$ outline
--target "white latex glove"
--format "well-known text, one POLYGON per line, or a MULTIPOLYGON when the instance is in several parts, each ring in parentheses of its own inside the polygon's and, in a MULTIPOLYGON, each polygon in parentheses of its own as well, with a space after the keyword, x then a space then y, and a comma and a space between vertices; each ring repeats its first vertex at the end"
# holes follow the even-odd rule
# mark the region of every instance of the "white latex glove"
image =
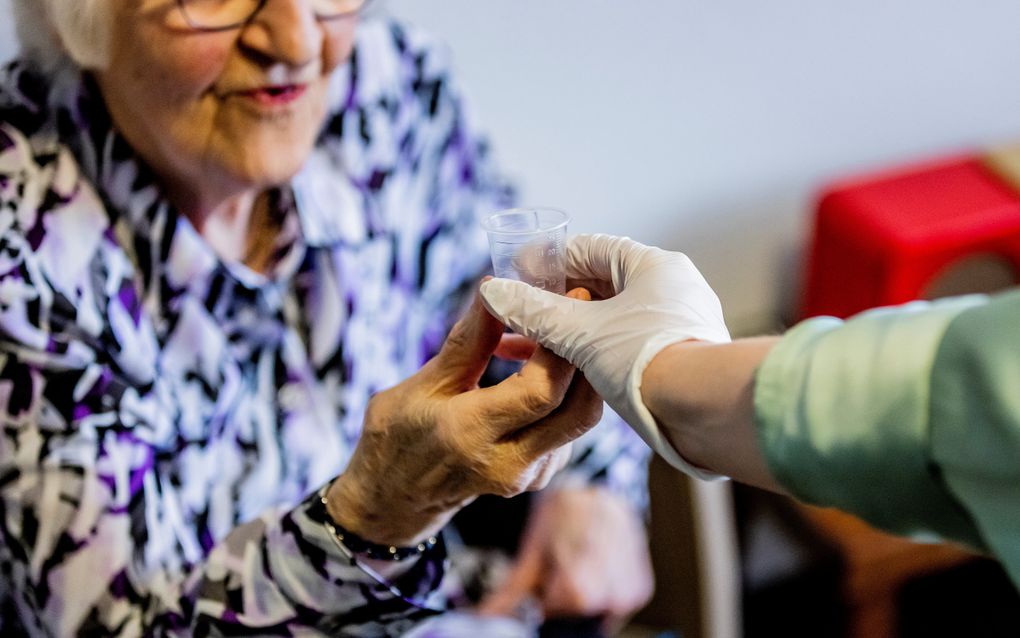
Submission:
POLYGON ((570 286, 583 286, 591 291, 596 301, 579 301, 506 279, 493 279, 481 285, 481 296, 488 309, 514 331, 540 343, 579 368, 602 398, 620 414, 658 454, 682 471, 704 480, 718 477, 691 465, 673 448, 642 401, 640 389, 643 372, 655 355, 670 344, 690 340, 727 343, 730 339, 718 297, 686 255, 643 245, 625 237, 604 235, 580 235, 568 241, 566 275, 570 286))

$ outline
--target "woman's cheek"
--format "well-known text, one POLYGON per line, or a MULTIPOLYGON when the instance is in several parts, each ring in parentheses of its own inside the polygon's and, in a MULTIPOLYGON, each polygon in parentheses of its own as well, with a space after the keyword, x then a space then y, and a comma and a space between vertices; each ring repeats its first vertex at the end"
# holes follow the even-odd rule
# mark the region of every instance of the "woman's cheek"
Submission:
POLYGON ((217 45, 208 43, 192 42, 194 46, 176 47, 163 58, 161 82, 169 94, 182 94, 194 96, 208 91, 219 79, 229 54, 229 50, 217 45))
POLYGON ((324 74, 327 74, 348 60, 354 48, 356 20, 342 21, 332 24, 326 23, 326 36, 323 54, 324 74))

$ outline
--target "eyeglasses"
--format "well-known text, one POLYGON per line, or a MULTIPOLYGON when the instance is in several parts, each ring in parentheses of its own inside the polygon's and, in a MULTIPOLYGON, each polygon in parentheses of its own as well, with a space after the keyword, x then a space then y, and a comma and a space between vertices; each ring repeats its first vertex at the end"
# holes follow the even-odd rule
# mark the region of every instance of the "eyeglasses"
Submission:
MULTIPOLYGON (((178 6, 189 26, 195 29, 206 31, 220 31, 241 27, 249 21, 261 10, 268 0, 177 0, 178 6)), ((371 0, 310 0, 317 19, 324 21, 353 16, 361 11, 371 0)))

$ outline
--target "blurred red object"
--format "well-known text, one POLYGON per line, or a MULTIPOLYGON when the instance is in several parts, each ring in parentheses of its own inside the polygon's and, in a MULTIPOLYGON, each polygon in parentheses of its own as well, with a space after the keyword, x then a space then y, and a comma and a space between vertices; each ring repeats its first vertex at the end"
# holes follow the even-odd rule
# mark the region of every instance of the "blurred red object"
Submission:
POLYGON ((1007 260, 1015 273, 1020 272, 1020 192, 989 165, 988 158, 972 155, 947 159, 838 183, 825 191, 818 205, 808 263, 806 288, 800 318, 819 315, 848 316, 871 307, 897 304, 920 298, 931 281, 963 259, 977 255, 995 255, 1007 260))

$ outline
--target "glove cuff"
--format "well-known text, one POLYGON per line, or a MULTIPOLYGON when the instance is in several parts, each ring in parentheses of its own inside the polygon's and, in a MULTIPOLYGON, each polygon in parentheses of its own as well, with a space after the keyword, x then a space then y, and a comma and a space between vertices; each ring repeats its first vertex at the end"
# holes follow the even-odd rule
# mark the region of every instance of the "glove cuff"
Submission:
POLYGON ((627 382, 627 405, 629 414, 623 415, 647 444, 675 468, 695 478, 708 481, 722 480, 729 478, 695 466, 682 457, 669 441, 644 403, 641 394, 641 383, 644 371, 655 356, 662 350, 672 344, 691 339, 690 335, 664 333, 654 337, 644 344, 631 369, 627 382))

